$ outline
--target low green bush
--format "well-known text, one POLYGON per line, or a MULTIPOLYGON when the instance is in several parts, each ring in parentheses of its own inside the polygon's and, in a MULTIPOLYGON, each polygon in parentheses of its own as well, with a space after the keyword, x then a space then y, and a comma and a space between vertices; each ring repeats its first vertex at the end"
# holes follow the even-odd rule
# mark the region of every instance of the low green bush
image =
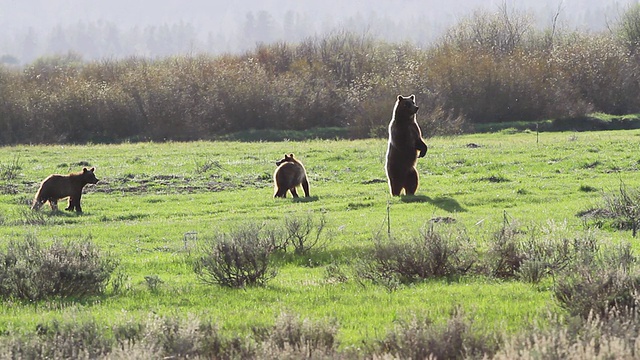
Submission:
POLYGON ((511 278, 515 277, 521 266, 525 256, 522 251, 520 243, 522 240, 521 235, 518 231, 516 226, 504 223, 502 227, 494 233, 489 242, 489 249, 487 253, 485 262, 491 276, 498 278, 511 278))
POLYGON ((51 297, 72 298, 79 298, 102 294, 118 262, 102 254, 98 248, 90 241, 64 243, 56 241, 47 247, 43 246, 35 237, 29 236, 23 241, 11 241, 5 250, 0 253, 0 297, 21 299, 35 301, 51 297))
POLYGON ((284 243, 285 249, 289 246, 293 247, 295 255, 302 255, 315 248, 321 247, 324 244, 322 235, 326 225, 326 220, 324 216, 321 216, 317 222, 309 212, 305 217, 294 215, 286 217, 284 221, 284 243))
POLYGON ((488 358, 498 350, 498 342, 474 328, 472 321, 465 317, 460 309, 455 309, 445 324, 436 324, 431 319, 414 317, 408 321, 401 321, 397 327, 388 333, 384 339, 379 341, 375 352, 381 357, 390 355, 395 358, 408 359, 459 359, 488 358))
POLYGON ((202 254, 195 264, 195 271, 199 279, 206 283, 236 288, 254 285, 263 285, 271 279, 276 276, 277 272, 271 258, 272 253, 279 247, 280 237, 276 231, 268 229, 263 225, 249 224, 238 228, 226 234, 219 234, 212 240, 202 246, 202 254))
POLYGON ((371 257, 360 264, 358 272, 360 277, 378 283, 387 283, 394 278, 400 283, 409 283, 425 279, 460 276, 466 274, 477 261, 476 250, 463 232, 455 232, 437 231, 433 226, 421 232, 420 236, 416 236, 406 241, 401 241, 396 239, 384 240, 376 240, 371 257))
POLYGON ((611 191, 603 193, 601 204, 593 208, 577 213, 588 223, 601 227, 608 225, 614 229, 625 230, 631 230, 634 237, 636 236, 640 222, 640 189, 634 188, 627 188, 624 184, 620 184, 618 191, 611 191))
POLYGON ((632 253, 629 243, 616 246, 609 246, 596 253, 594 257, 589 257, 559 273, 555 281, 554 294, 561 306, 567 310, 569 314, 585 319, 594 315, 604 319, 614 311, 630 311, 634 313, 638 311, 640 287, 640 272, 637 266, 637 260, 632 253))
POLYGON ((317 358, 334 358, 337 354, 338 342, 336 338, 338 327, 335 321, 312 321, 308 319, 302 319, 298 316, 287 313, 283 313, 277 318, 273 327, 257 328, 253 330, 256 340, 262 344, 260 352, 260 357, 269 358, 302 358, 310 359, 317 358))

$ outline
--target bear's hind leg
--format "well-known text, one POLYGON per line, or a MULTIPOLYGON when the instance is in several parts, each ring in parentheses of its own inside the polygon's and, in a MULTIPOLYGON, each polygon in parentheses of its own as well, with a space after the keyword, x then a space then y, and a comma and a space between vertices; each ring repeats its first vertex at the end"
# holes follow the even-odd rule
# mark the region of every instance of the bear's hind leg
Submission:
POLYGON ((297 191, 296 187, 295 186, 290 189, 290 191, 291 193, 294 198, 298 198, 299 197, 297 191))
POLYGON ((75 200, 73 196, 70 196, 68 199, 68 206, 64 209, 67 211, 73 211, 73 210, 75 206, 75 200))
POLYGON ((414 195, 417 190, 418 186, 418 175, 417 170, 414 168, 410 170, 405 179, 404 186, 406 194, 407 195, 414 195))
POLYGON ((307 179, 305 178, 302 182, 302 187, 304 191, 305 195, 305 197, 309 197, 310 195, 309 188, 309 184, 307 179))
POLYGON ((389 179, 389 185, 390 191, 392 196, 400 196, 403 187, 401 182, 396 179, 390 178, 389 179))

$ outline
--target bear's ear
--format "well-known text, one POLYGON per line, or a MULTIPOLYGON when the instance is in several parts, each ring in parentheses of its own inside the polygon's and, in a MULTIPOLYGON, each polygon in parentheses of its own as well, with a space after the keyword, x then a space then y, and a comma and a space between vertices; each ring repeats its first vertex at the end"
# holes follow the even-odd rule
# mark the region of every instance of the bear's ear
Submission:
POLYGON ((404 100, 403 99, 403 96, 402 95, 398 95, 398 96, 397 100, 400 101, 404 100))
POLYGON ((291 152, 289 155, 290 158, 293 158, 294 156, 293 152, 292 154, 291 152))
POLYGON ((89 169, 90 172, 94 172, 95 171, 95 167, 91 167, 93 168, 89 169))
POLYGON ((86 173, 88 171, 86 167, 83 168, 83 173, 86 173))
POLYGON ((411 94, 410 97, 412 101, 415 101, 415 95, 413 94, 411 94))

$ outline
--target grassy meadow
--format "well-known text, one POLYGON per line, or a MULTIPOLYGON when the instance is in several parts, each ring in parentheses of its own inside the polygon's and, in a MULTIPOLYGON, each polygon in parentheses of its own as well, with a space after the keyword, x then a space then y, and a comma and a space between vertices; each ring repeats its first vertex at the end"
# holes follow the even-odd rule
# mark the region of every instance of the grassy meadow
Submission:
MULTIPOLYGON (((640 130, 544 133, 504 131, 499 133, 430 138, 428 155, 418 161, 420 184, 416 197, 390 198, 384 171, 385 139, 266 142, 185 142, 28 146, 27 144, 0 148, 0 244, 34 235, 41 242, 90 240, 120 262, 114 276, 121 284, 117 291, 110 286, 103 296, 75 300, 48 300, 34 303, 5 300, 0 309, 0 333, 33 331, 40 324, 59 319, 93 319, 106 326, 160 314, 209 318, 230 334, 247 334, 253 326, 270 325, 283 312, 315 320, 335 321, 339 328, 338 339, 342 347, 357 347, 382 337, 399 321, 420 314, 444 321, 457 305, 472 315, 476 325, 488 332, 516 332, 552 313, 563 313, 552 294, 550 280, 534 285, 514 280, 506 281, 474 276, 401 285, 393 289, 356 280, 350 272, 347 281, 336 281, 328 275, 331 265, 349 269, 374 243, 375 236, 409 238, 430 227, 463 229, 471 240, 483 243, 507 220, 532 233, 554 231, 575 234, 587 231, 587 223, 576 214, 599 205, 605 192, 615 192, 623 184, 630 188, 640 188, 640 130), (305 217, 310 214, 318 220, 323 215, 327 223, 322 236, 323 245, 303 255, 280 254, 276 260, 278 275, 262 287, 232 289, 201 283, 193 270, 194 262, 205 241, 247 223, 283 224, 286 217, 305 217), (95 165, 99 184, 86 186, 82 201, 84 213, 52 212, 46 204, 36 215, 29 208, 40 181, 50 174, 78 171, 95 165), (273 164, 286 153, 293 153, 306 165, 312 196, 307 199, 273 199, 273 164)), ((607 241, 633 240, 630 231, 616 231, 606 227, 591 230, 607 241)))

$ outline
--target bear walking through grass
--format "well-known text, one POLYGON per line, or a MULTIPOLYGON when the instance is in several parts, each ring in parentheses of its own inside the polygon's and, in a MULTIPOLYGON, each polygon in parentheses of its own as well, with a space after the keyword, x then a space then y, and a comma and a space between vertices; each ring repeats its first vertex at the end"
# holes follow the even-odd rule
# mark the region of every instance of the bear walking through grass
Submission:
POLYGON ((94 174, 95 168, 88 169, 83 167, 82 172, 65 175, 54 174, 49 176, 42 182, 34 199, 32 207, 33 210, 38 210, 42 205, 48 201, 52 210, 57 211, 57 204, 58 200, 69 197, 68 206, 65 210, 71 211, 82 212, 80 203, 83 187, 87 184, 95 184, 99 181, 94 174))
POLYGON ((415 102, 415 95, 406 96, 398 95, 393 111, 393 115, 388 128, 389 134, 385 165, 391 196, 400 196, 403 189, 406 195, 414 195, 417 190, 419 183, 418 173, 416 168, 417 158, 426 156, 427 146, 422 138, 422 134, 416 119, 416 114, 419 108, 415 102))
POLYGON ((301 162, 294 158, 294 154, 285 155, 283 159, 276 162, 277 167, 273 175, 275 191, 274 197, 280 197, 285 198, 287 191, 290 191, 294 198, 298 198, 296 187, 301 185, 305 194, 305 197, 309 197, 309 184, 307 179, 306 170, 301 162))

